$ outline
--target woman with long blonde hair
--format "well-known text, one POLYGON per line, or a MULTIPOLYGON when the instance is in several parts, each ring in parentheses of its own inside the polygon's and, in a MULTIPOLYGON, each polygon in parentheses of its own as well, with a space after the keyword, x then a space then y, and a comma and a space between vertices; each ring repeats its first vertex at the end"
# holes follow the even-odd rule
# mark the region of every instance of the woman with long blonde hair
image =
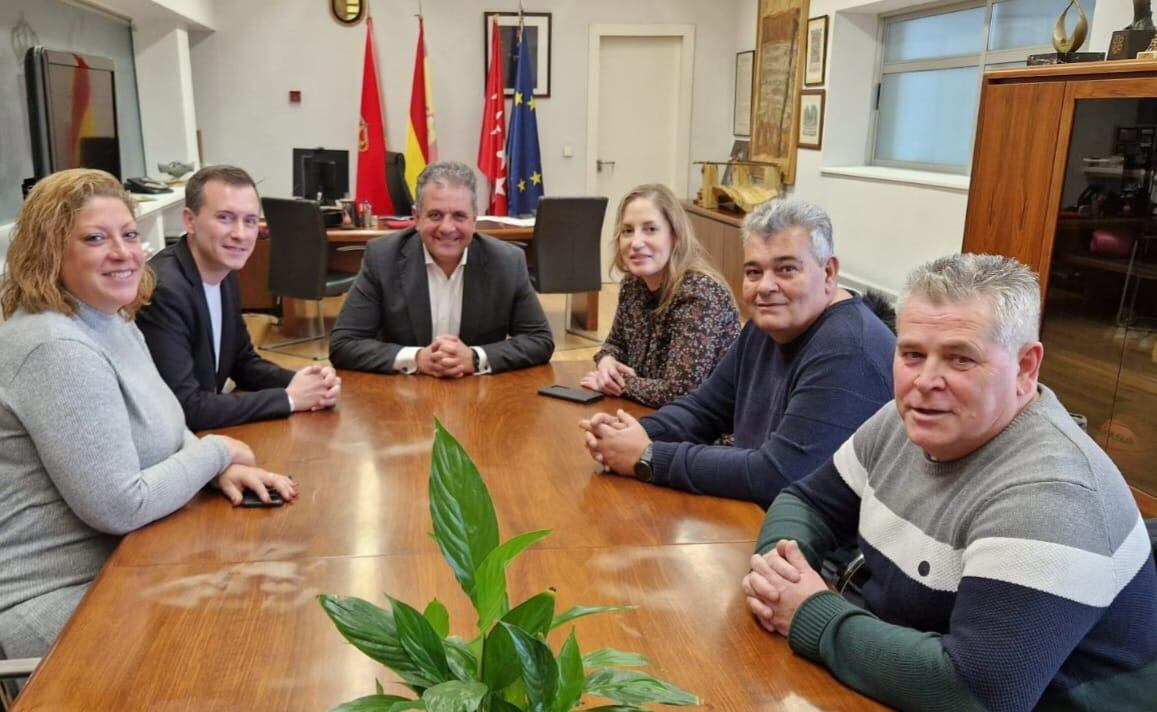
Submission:
POLYGON ((693 232, 685 211, 669 188, 658 183, 638 186, 624 197, 617 210, 614 240, 614 266, 624 273, 615 318, 603 348, 595 356, 596 369, 583 376, 583 387, 658 407, 695 387, 708 375, 739 333, 739 315, 733 296, 693 232))

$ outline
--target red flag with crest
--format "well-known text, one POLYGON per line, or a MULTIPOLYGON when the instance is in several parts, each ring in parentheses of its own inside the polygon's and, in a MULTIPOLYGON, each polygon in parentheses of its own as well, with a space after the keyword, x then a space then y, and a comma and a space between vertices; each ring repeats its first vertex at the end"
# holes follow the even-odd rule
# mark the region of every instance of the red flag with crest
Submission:
POLYGON ((393 215, 395 211, 387 189, 385 177, 386 136, 373 47, 372 18, 367 18, 366 23, 367 30, 365 48, 358 138, 357 173, 355 197, 358 204, 368 200, 376 215, 393 215))
POLYGON ((488 71, 479 148, 477 163, 480 170, 487 178, 490 184, 490 194, 487 213, 493 215, 507 215, 505 135, 505 101, 502 77, 502 51, 500 33, 496 17, 492 18, 491 61, 488 71))

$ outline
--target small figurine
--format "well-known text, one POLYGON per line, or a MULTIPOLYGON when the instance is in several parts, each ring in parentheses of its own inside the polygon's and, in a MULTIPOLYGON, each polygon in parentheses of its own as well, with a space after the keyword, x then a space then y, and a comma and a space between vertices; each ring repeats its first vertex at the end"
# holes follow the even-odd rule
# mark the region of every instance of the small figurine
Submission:
POLYGON ((1060 55, 1070 55, 1081 47, 1087 37, 1088 27, 1087 18, 1078 0, 1071 0, 1057 19, 1053 30, 1052 43, 1054 47, 1060 55), (1074 7, 1077 11, 1077 20, 1072 35, 1066 35, 1065 30, 1065 20, 1068 10, 1074 7))
POLYGON ((1151 11, 1151 0, 1133 0, 1134 15, 1133 20, 1130 24, 1122 29, 1129 30, 1153 30, 1157 29, 1154 24, 1151 11))
POLYGON ((194 167, 193 163, 185 163, 177 161, 171 161, 168 163, 158 163, 157 168, 161 171, 171 176, 173 180, 177 180, 187 173, 193 171, 194 167))

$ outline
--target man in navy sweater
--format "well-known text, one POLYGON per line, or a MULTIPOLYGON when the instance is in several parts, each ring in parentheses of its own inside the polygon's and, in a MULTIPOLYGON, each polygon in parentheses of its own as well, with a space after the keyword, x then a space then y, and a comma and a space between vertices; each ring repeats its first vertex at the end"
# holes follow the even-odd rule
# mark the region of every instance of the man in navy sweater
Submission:
POLYGON ((871 418, 819 470, 787 488, 770 507, 743 588, 750 611, 765 629, 786 636, 793 651, 828 667, 842 682, 893 707, 913 710, 1152 709, 1157 682, 1157 576, 1146 528, 1128 486, 1108 456, 1077 426, 1051 390, 1037 382, 1044 347, 1039 340, 1040 294, 1035 276, 1022 264, 1003 256, 965 254, 943 258, 914 271, 900 300, 894 400, 871 418), (815 569, 828 549, 857 542, 872 576, 863 588, 864 609, 829 591, 815 569))
POLYGON ((894 336, 860 298, 837 285, 839 263, 833 252, 831 220, 819 206, 799 199, 766 202, 748 215, 743 224, 744 262, 743 296, 751 319, 711 375, 696 389, 638 421, 621 409, 616 415, 601 413, 582 423, 589 453, 609 472, 691 492, 752 501, 766 508, 784 486, 803 477, 823 463, 854 430, 892 396, 891 362, 895 346, 894 336), (727 433, 734 433, 734 447, 711 444, 727 433))

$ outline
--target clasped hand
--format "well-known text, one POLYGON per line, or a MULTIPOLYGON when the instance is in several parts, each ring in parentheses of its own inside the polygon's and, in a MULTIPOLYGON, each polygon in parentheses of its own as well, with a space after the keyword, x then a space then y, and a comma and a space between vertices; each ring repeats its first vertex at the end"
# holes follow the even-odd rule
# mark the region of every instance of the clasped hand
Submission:
POLYGON ((286 389, 296 411, 315 411, 334 407, 340 398, 341 378, 336 375, 336 371, 331 366, 311 365, 297 371, 286 389))
POLYGON ((605 413, 598 413, 588 420, 581 420, 579 424, 584 431, 585 444, 593 459, 603 467, 603 471, 623 475, 633 475, 635 465, 651 440, 638 420, 625 411, 620 409, 616 415, 605 413))
POLYGON ((810 566, 796 542, 791 540, 779 540, 773 550, 764 555, 754 554, 751 559, 751 570, 743 579, 741 584, 748 608, 761 626, 770 632, 778 633, 786 637, 789 633, 795 613, 805 600, 816 593, 828 590, 827 584, 817 572, 810 566))
POLYGON ((622 396, 626 388, 626 377, 633 377, 637 375, 634 369, 618 361, 612 356, 606 356, 599 360, 596 369, 584 375, 580 381, 582 387, 614 396, 622 396))
POLYGON ((457 378, 474 373, 473 350, 455 335, 446 334, 436 337, 429 346, 421 348, 416 356, 417 370, 421 373, 442 378, 457 378))

